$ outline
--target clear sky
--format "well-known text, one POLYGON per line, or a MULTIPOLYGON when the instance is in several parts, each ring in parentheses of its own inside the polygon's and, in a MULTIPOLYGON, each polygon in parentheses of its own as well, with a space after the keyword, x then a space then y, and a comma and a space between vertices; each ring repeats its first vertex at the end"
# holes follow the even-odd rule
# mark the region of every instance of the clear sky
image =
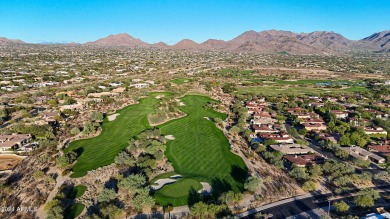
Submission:
POLYGON ((82 43, 104 37, 110 34, 127 33, 149 43, 161 41, 171 44, 175 43, 182 39, 188 38, 201 43, 209 38, 229 40, 248 30, 259 31, 273 29, 297 32, 309 32, 317 30, 335 31, 350 39, 361 39, 373 33, 390 29, 390 0, 384 0, 276 0, 173 0, 0 0, 0 36, 10 38, 23 40, 30 43, 53 42, 75 42, 82 43))

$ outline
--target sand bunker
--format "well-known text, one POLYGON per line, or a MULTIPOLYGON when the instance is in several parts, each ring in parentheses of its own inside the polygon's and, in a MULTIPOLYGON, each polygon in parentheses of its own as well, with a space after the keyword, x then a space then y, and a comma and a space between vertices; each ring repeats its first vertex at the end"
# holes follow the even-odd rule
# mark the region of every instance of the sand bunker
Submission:
POLYGON ((150 188, 155 191, 160 189, 164 186, 170 184, 171 184, 177 181, 177 179, 182 178, 182 176, 178 174, 176 175, 174 175, 169 178, 162 179, 158 179, 154 184, 156 185, 151 185, 150 188))
POLYGON ((172 135, 166 135, 165 138, 169 140, 175 140, 175 137, 172 135))
POLYGON ((159 99, 160 99, 166 95, 159 95, 154 98, 159 99))
POLYGON ((108 121, 111 121, 115 120, 118 115, 121 115, 118 113, 110 115, 106 118, 108 118, 108 121))
POLYGON ((200 182, 202 186, 202 189, 197 192, 203 195, 210 195, 212 192, 212 188, 210 184, 206 182, 200 182))
POLYGON ((160 179, 158 180, 154 183, 158 185, 154 185, 150 186, 153 190, 158 190, 162 188, 164 186, 168 184, 172 184, 172 183, 176 182, 176 179, 160 179))

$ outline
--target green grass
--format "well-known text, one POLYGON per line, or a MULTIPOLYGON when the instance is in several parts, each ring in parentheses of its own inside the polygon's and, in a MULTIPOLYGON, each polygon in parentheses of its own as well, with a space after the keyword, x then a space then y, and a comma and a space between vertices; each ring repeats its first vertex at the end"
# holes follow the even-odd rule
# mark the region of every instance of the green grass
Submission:
POLYGON ((150 127, 146 116, 154 112, 154 105, 158 103, 158 99, 154 97, 162 93, 155 93, 148 97, 140 100, 139 104, 129 106, 117 111, 120 115, 113 121, 108 121, 107 118, 103 121, 102 127, 102 131, 99 136, 93 138, 80 140, 72 142, 69 147, 65 149, 65 153, 73 150, 77 150, 82 153, 77 159, 76 163, 72 168, 73 173, 71 177, 79 177, 85 175, 87 171, 99 168, 99 167, 111 164, 118 153, 128 146, 128 140, 144 130, 150 127))
POLYGON ((346 93, 362 91, 366 91, 368 89, 365 87, 353 86, 345 89, 335 88, 331 88, 309 87, 299 87, 279 86, 265 85, 263 86, 239 87, 237 92, 240 93, 247 93, 251 92, 251 93, 267 95, 286 94, 312 94, 316 95, 317 94, 326 92, 331 93, 331 92, 338 93, 346 93))
POLYGON ((69 207, 65 209, 65 212, 64 219, 73 219, 80 215, 84 209, 85 207, 84 205, 79 203, 76 203, 74 204, 69 207))
POLYGON ((192 79, 184 78, 179 78, 171 80, 172 83, 179 84, 179 85, 190 82, 191 80, 192 82, 192 79))
MULTIPOLYGON (((180 100, 186 105, 179 108, 188 116, 174 120, 159 126, 160 129, 164 135, 173 135, 176 140, 168 141, 167 146, 166 155, 171 162, 176 173, 180 174, 186 179, 193 179, 200 181, 209 182, 215 192, 220 193, 228 190, 232 190, 238 192, 243 190, 243 181, 247 173, 247 169, 242 159, 238 156, 231 153, 229 143, 222 131, 217 128, 213 122, 206 119, 204 117, 218 118, 225 119, 226 115, 204 107, 207 103, 215 101, 208 97, 193 95, 187 95, 180 100)), ((168 193, 163 190, 156 191, 156 197, 164 197, 164 202, 174 202, 180 197, 176 197, 175 192, 168 193)), ((167 191, 173 191, 168 188, 179 186, 185 187, 179 184, 187 181, 180 181, 167 186, 167 191)), ((183 195, 180 200, 184 200, 187 196, 183 195)))
POLYGON ((192 179, 184 178, 185 179, 181 179, 174 183, 169 185, 165 186, 156 193, 155 196, 156 202, 163 206, 166 205, 170 204, 174 206, 179 206, 186 205, 190 196, 188 192, 192 190, 192 191, 196 192, 202 188, 201 184, 196 180, 192 179))
POLYGON ((78 198, 82 196, 85 192, 87 189, 87 187, 83 185, 79 185, 74 187, 68 192, 67 197, 67 198, 72 199, 78 198))
POLYGON ((279 84, 314 84, 324 82, 331 82, 331 80, 316 80, 312 79, 314 80, 295 80, 297 81, 291 80, 277 80, 276 82, 279 84))
POLYGON ((346 89, 345 90, 353 92, 360 92, 365 91, 363 92, 368 91, 370 90, 366 87, 358 86, 352 86, 346 89))

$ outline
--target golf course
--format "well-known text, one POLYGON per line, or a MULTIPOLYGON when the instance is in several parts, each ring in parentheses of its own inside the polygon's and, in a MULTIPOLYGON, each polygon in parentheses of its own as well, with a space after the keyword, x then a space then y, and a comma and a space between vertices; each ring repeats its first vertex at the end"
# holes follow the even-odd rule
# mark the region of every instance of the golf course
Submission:
MULTIPOLYGON (((156 202, 162 205, 170 204, 177 206, 188 204, 191 195, 196 194, 202 187, 201 182, 205 182, 210 184, 215 195, 231 190, 238 192, 243 190, 243 184, 247 174, 247 169, 242 159, 231 152, 229 142, 221 130, 216 127, 213 118, 225 119, 226 115, 207 107, 207 104, 217 102, 207 96, 193 95, 187 95, 180 99, 184 105, 178 108, 188 116, 173 120, 158 126, 163 135, 173 135, 175 140, 168 140, 165 154, 174 168, 174 173, 168 173, 156 177, 153 181, 158 178, 164 178, 174 174, 180 174, 182 178, 171 184, 165 186, 154 192, 156 202)), ((140 100, 138 104, 129 106, 117 111, 118 115, 114 121, 103 120, 102 131, 98 137, 76 141, 71 143, 66 152, 78 149, 81 153, 72 169, 73 173, 72 177, 81 177, 89 171, 112 163, 118 153, 128 146, 128 140, 144 130, 150 128, 147 118, 148 115, 154 112, 154 106, 160 101, 155 97, 163 93, 153 93, 148 97, 140 100)))
POLYGON ((208 182, 212 187, 215 194, 231 190, 238 192, 243 190, 243 181, 246 177, 247 171, 246 167, 242 159, 230 152, 229 143, 222 131, 218 129, 214 123, 206 118, 218 118, 225 119, 226 115, 205 107, 208 102, 215 102, 211 98, 203 96, 193 95, 188 95, 180 99, 185 104, 179 108, 188 116, 174 120, 158 126, 164 135, 173 135, 175 139, 167 143, 167 148, 166 155, 173 165, 175 172, 184 178, 172 184, 166 185, 155 193, 156 201, 162 205, 171 204, 175 206, 187 204, 191 189, 198 191, 201 184, 195 182, 208 182))
POLYGON ((116 155, 128 146, 128 140, 144 130, 150 127, 147 118, 148 114, 154 113, 154 105, 158 103, 159 100, 154 97, 162 93, 157 94, 150 94, 149 97, 141 99, 138 104, 128 106, 115 112, 119 114, 114 121, 109 121, 105 118, 102 125, 102 132, 97 137, 79 140, 73 142, 66 148, 65 152, 69 152, 73 150, 81 151, 81 155, 77 158, 77 162, 72 168, 73 173, 71 177, 80 177, 86 175, 88 171, 96 169, 100 167, 108 165, 114 162, 116 155))

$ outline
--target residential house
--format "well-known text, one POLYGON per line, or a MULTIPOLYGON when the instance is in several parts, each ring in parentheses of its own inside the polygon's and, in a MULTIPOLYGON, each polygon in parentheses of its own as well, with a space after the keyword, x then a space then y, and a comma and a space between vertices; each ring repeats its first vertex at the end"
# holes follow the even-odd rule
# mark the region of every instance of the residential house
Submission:
POLYGON ((344 111, 336 110, 331 110, 330 112, 336 115, 336 118, 343 119, 347 118, 348 116, 348 112, 344 111))
POLYGON ((312 149, 308 147, 303 146, 299 144, 278 144, 276 145, 270 145, 270 147, 274 150, 282 152, 284 154, 290 155, 301 154, 307 154, 314 153, 316 152, 312 149))
POLYGON ((341 149, 349 153, 349 155, 355 158, 366 160, 369 160, 376 163, 385 163, 385 158, 381 157, 366 150, 360 147, 353 146, 351 147, 341 147, 341 149))
POLYGON ((303 155, 286 155, 283 157, 285 161, 291 164, 291 165, 295 165, 299 167, 306 167, 317 164, 323 164, 325 161, 324 157, 320 156, 316 154, 305 154, 303 155))
POLYGON ((253 130, 254 128, 255 133, 276 133, 280 131, 278 130, 277 130, 272 126, 274 125, 253 125, 253 130))
POLYGON ((282 132, 278 132, 280 133, 264 133, 260 134, 260 136, 263 140, 270 139, 276 141, 278 143, 285 143, 290 144, 294 143, 294 139, 289 135, 282 132))
POLYGON ((31 141, 32 137, 31 134, 19 134, 13 133, 15 134, 7 135, 0 135, 0 150, 5 151, 19 148, 31 141))
POLYGON ((327 128, 327 126, 323 123, 302 123, 302 124, 306 130, 311 131, 319 131, 326 130, 327 128))
POLYGON ((367 135, 376 134, 380 134, 387 135, 387 131, 385 130, 381 127, 365 127, 364 130, 367 135))

